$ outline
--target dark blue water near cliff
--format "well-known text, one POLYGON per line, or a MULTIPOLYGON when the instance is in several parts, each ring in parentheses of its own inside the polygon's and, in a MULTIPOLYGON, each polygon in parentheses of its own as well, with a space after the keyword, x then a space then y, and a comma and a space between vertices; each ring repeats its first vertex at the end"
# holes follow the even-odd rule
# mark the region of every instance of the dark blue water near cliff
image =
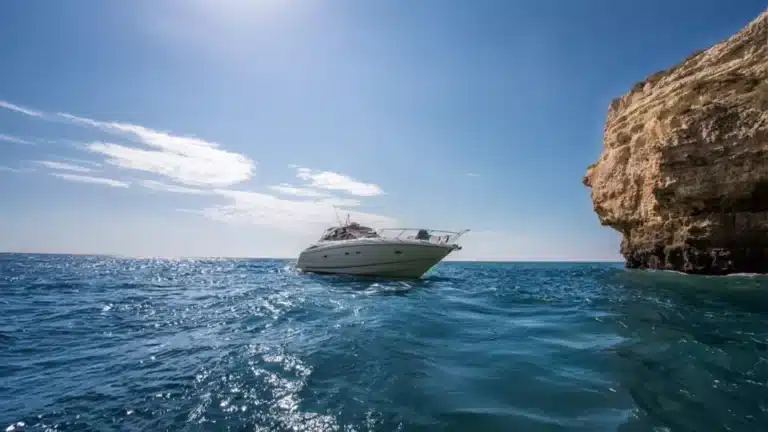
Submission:
POLYGON ((0 254, 0 426, 6 430, 113 430, 486 431, 536 430, 631 431, 745 431, 768 430, 768 278, 743 276, 714 278, 625 270, 615 264, 548 264, 442 263, 420 281, 383 281, 298 274, 287 260, 168 260, 0 254))

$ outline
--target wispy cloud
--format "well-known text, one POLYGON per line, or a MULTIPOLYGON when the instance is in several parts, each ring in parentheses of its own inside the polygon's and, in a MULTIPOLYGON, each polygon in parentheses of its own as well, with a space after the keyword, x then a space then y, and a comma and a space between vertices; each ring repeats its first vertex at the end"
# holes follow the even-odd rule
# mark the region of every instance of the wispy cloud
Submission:
POLYGON ((20 144, 25 145, 34 145, 34 143, 24 139, 4 134, 0 134, 0 141, 4 141, 12 143, 20 144))
MULTIPOLYGON (((318 171, 293 165, 297 177, 307 184, 296 186, 286 183, 267 187, 277 193, 291 198, 285 198, 263 193, 235 190, 229 187, 250 179, 256 162, 241 154, 222 149, 219 144, 199 138, 179 135, 129 123, 97 120, 66 113, 44 113, 2 101, 0 107, 48 121, 60 121, 87 128, 94 128, 111 135, 116 139, 85 143, 71 142, 78 149, 102 156, 107 164, 121 168, 159 175, 169 181, 137 179, 138 184, 147 189, 162 192, 210 196, 221 201, 200 210, 186 210, 216 220, 267 225, 292 231, 315 230, 336 221, 335 208, 348 213, 352 219, 370 226, 395 225, 394 218, 351 209, 363 204, 357 199, 332 196, 332 190, 358 197, 370 197, 384 194, 383 190, 376 184, 363 182, 343 174, 329 171, 318 171)), ((38 164, 54 171, 48 174, 67 181, 97 184, 120 188, 129 188, 130 183, 109 178, 87 175, 102 165, 97 162, 75 159, 39 160, 38 164)), ((65 142, 59 139, 51 143, 65 142)))
POLYGON ((201 195, 206 194, 210 194, 211 192, 206 190, 175 185, 157 181, 151 180, 144 180, 139 183, 145 187, 152 190, 168 192, 174 193, 191 194, 201 195))
POLYGON ((177 182, 194 186, 220 187, 233 185, 249 179, 252 174, 255 163, 243 155, 221 149, 218 144, 197 138, 175 135, 134 124, 115 122, 105 122, 58 112, 59 117, 74 123, 98 128, 107 132, 125 136, 152 148, 152 150, 142 149, 113 143, 95 142, 87 146, 88 150, 107 156, 107 163, 124 168, 149 172, 165 176, 177 182))
POLYGON ((112 187, 127 188, 129 187, 129 183, 107 178, 65 173, 51 172, 50 175, 66 180, 76 182, 86 183, 107 185, 112 187))
POLYGON ((304 188, 292 186, 293 185, 282 183, 284 184, 269 186, 270 190, 271 189, 282 194, 289 195, 304 197, 326 197, 330 196, 327 192, 319 191, 315 189, 309 188, 304 188))
MULTIPOLYGON (((244 223, 273 226, 287 231, 306 231, 311 233, 336 221, 334 205, 344 204, 348 205, 353 203, 328 200, 311 201, 302 201, 283 199, 267 194, 252 192, 221 189, 216 189, 215 193, 230 202, 204 209, 199 213, 210 219, 232 223, 244 223)), ((358 211, 344 211, 350 215, 351 219, 370 226, 379 227, 396 224, 394 218, 358 211)))
POLYGON ((62 158, 62 160, 81 165, 86 165, 98 168, 102 166, 102 164, 97 162, 88 160, 72 158, 62 158))
POLYGON ((52 161, 35 161, 35 163, 46 167, 55 170, 60 170, 76 172, 83 173, 88 173, 93 171, 92 169, 72 164, 62 162, 52 161))
POLYGON ((42 139, 38 140, 39 143, 46 144, 55 145, 68 146, 73 147, 80 150, 84 150, 87 146, 88 143, 86 142, 64 138, 59 138, 55 139, 42 139))
POLYGON ((54 114, 50 114, 13 104, 6 101, 0 101, 0 107, 27 115, 53 121, 63 121, 82 126, 94 128, 116 135, 127 138, 150 148, 146 149, 115 143, 93 142, 84 146, 86 150, 105 156, 108 163, 123 168, 148 172, 162 175, 176 182, 194 186, 227 187, 251 178, 255 162, 243 155, 221 149, 218 144, 198 138, 177 135, 134 124, 108 121, 102 121, 61 112, 54 114))
POLYGON ((146 150, 112 143, 94 142, 88 146, 88 150, 107 156, 107 163, 123 168, 143 171, 161 175, 180 183, 195 186, 208 186, 212 187, 229 186, 246 180, 251 177, 252 163, 248 159, 240 155, 213 148, 189 149, 185 152, 146 150), (200 154, 193 154, 198 150, 200 154))
POLYGON ((472 177, 480 177, 480 174, 471 172, 469 172, 468 171, 467 176, 472 177))
POLYGON ((339 173, 324 171, 316 171, 306 168, 301 167, 297 169, 297 177, 310 182, 311 187, 330 190, 340 190, 352 195, 361 196, 376 196, 385 193, 378 185, 369 183, 364 183, 339 173))
POLYGON ((42 117, 44 113, 37 111, 17 105, 11 103, 0 99, 0 108, 2 108, 13 111, 30 116, 37 117, 42 117))
POLYGON ((34 172, 35 170, 31 168, 16 168, 4 166, 0 166, 0 172, 24 173, 29 172, 34 172))

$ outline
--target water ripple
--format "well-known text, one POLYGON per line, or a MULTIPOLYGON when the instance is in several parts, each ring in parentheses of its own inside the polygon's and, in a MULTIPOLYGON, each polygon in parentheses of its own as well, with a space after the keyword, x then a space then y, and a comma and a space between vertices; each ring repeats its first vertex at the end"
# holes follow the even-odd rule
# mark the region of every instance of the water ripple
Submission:
POLYGON ((292 261, 217 259, 129 259, 110 257, 0 254, 0 426, 8 430, 264 430, 285 431, 552 430, 717 430, 750 431, 768 429, 768 278, 753 275, 722 278, 693 277, 663 272, 631 272, 609 264, 531 264, 443 263, 420 281, 396 281, 304 274, 294 270, 292 261))

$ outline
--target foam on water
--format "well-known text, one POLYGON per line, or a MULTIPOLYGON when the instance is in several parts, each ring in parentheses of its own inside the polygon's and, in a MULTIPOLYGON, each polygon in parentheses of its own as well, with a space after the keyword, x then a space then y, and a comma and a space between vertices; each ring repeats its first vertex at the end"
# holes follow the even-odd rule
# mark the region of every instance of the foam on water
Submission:
POLYGON ((177 259, 19 255, 0 255, 0 425, 7 430, 258 430, 289 431, 450 430, 764 430, 768 425, 768 283, 764 277, 694 278, 665 272, 629 272, 614 264, 539 263, 535 264, 443 263, 420 281, 394 281, 306 274, 295 271, 288 260, 177 259))

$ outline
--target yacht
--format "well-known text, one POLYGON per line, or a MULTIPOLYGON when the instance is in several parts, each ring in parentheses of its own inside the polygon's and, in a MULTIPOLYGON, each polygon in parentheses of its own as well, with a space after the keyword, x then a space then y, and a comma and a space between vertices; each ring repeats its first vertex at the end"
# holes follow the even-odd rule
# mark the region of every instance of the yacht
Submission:
POLYGON ((327 229, 318 241, 301 252, 295 267, 301 271, 315 273, 327 273, 398 278, 418 278, 452 252, 463 249, 455 241, 469 230, 459 232, 408 228, 391 228, 376 230, 348 220, 345 224, 327 229))

